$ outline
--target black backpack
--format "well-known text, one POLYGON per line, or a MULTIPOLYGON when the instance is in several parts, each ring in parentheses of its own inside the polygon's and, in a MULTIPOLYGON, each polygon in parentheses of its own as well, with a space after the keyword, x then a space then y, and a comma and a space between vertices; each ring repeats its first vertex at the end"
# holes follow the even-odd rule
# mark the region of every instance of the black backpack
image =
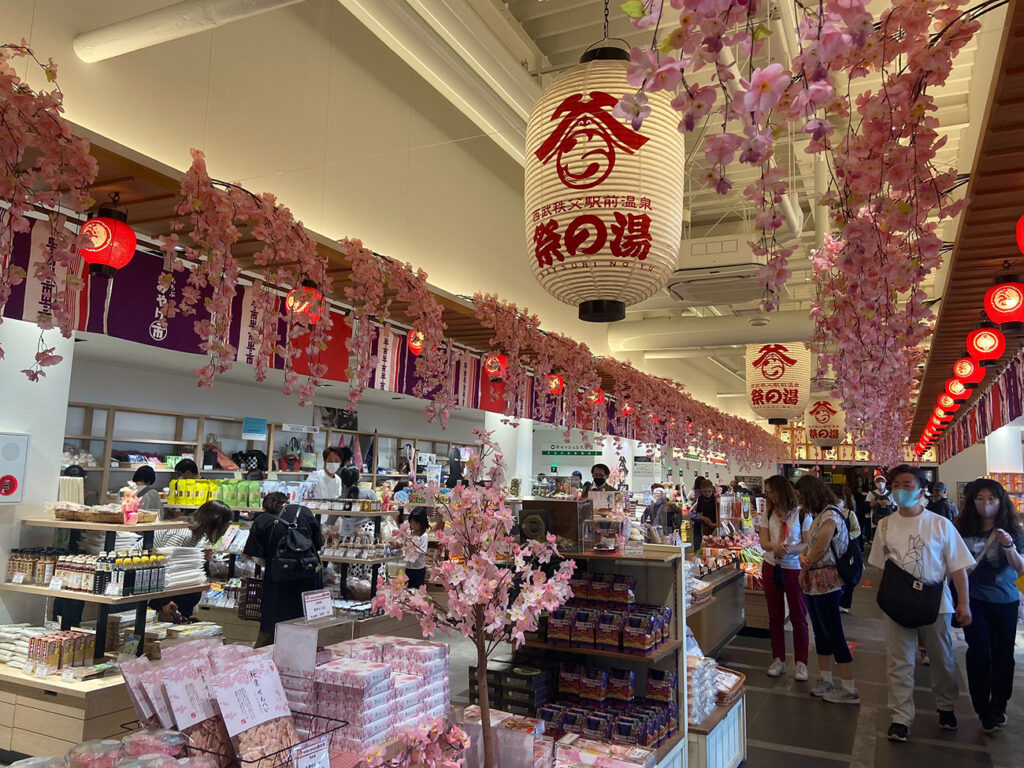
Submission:
MULTIPOLYGON (((859 544, 849 536, 850 527, 848 515, 838 508, 832 507, 838 511, 846 526, 848 535, 848 546, 846 551, 841 557, 836 551, 834 544, 834 533, 829 545, 834 558, 839 576, 847 587, 851 588, 856 586, 861 580, 863 573, 863 557, 859 544)), ((854 514, 850 510, 847 514, 854 514)))
POLYGON ((276 582, 283 582, 313 577, 320 568, 320 560, 313 541, 308 533, 298 528, 297 524, 300 514, 305 507, 298 505, 286 505, 279 515, 274 516, 274 526, 281 524, 287 527, 285 534, 278 540, 275 552, 268 565, 267 579, 276 582), (290 510, 295 513, 291 522, 286 521, 284 515, 290 510))

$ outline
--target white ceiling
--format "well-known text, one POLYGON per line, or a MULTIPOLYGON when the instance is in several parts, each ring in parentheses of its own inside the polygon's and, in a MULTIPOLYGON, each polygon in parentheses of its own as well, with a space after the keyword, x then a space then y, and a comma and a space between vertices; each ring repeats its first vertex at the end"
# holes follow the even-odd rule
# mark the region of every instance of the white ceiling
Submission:
MULTIPOLYGON (((240 181, 252 190, 273 192, 312 229, 328 237, 359 236, 375 250, 424 267, 434 284, 457 295, 491 290, 539 314, 545 326, 587 342, 598 355, 610 353, 604 327, 580 323, 573 308, 556 303, 532 280, 522 232, 522 170, 507 150, 518 138, 513 100, 494 85, 524 72, 498 71, 511 61, 543 85, 602 35, 602 1, 589 0, 313 0, 95 64, 84 64, 72 53, 74 35, 167 5, 169 0, 97 0, 0 0, 8 39, 26 38, 42 57, 57 60, 69 119, 175 168, 187 167, 189 146, 204 149, 213 176, 240 181), (459 83, 438 83, 439 72, 397 42, 398 30, 373 19, 412 18, 447 9, 500 42, 487 57, 466 61, 459 83), (494 109, 509 126, 496 135, 458 97, 479 100, 489 89, 494 109)), ((939 93, 940 119, 950 139, 939 161, 969 172, 980 127, 969 120, 984 113, 1004 11, 985 16, 982 31, 960 56, 949 84, 939 93)), ((642 369, 681 380, 694 395, 730 413, 753 418, 742 398, 730 396, 742 390, 742 347, 680 350, 678 359, 643 359, 642 352, 628 355, 642 369)), ((689 239, 748 232, 752 215, 739 193, 754 171, 736 167, 734 192, 722 198, 696 182, 703 156, 694 152, 688 164, 689 239)), ((810 159, 800 142, 784 140, 777 161, 792 171, 793 189, 806 216, 789 297, 782 309, 807 310, 811 297, 806 249, 813 246, 813 181, 810 159)), ((630 318, 704 316, 710 320, 707 346, 715 346, 712 318, 751 311, 751 305, 683 309, 665 294, 633 309, 630 318)), ((461 54, 422 17, 419 33, 427 47, 456 62, 461 54)), ((609 30, 632 43, 649 40, 649 33, 637 33, 613 0, 609 30)), ((926 290, 940 296, 945 277, 941 272, 926 290)), ((770 44, 782 45, 778 27, 770 44)))

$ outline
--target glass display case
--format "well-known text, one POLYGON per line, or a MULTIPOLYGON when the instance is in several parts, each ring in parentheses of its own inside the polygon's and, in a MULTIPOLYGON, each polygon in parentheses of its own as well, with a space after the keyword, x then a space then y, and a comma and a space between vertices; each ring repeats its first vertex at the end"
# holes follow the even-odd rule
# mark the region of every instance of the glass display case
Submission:
POLYGON ((593 503, 589 499, 585 500, 545 498, 531 498, 522 500, 522 508, 519 513, 520 536, 522 540, 530 539, 545 541, 548 534, 554 534, 557 546, 562 553, 583 553, 585 545, 587 521, 593 519, 593 503))

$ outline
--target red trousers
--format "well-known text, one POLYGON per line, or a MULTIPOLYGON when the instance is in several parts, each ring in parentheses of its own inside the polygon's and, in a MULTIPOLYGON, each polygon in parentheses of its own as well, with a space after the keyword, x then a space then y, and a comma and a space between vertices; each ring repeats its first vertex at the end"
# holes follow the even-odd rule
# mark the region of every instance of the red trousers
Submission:
POLYGON ((775 566, 766 562, 762 564, 762 579, 767 603, 769 618, 769 630, 773 657, 786 661, 785 632, 785 613, 784 598, 789 604, 789 618, 793 631, 794 653, 795 661, 807 664, 809 649, 809 637, 805 597, 798 581, 800 571, 796 569, 780 569, 784 576, 784 588, 778 587, 774 581, 775 566))

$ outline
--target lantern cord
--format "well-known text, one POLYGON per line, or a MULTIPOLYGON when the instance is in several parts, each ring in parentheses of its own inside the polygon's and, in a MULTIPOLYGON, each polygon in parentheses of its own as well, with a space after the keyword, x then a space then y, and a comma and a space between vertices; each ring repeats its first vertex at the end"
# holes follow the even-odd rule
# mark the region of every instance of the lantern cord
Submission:
POLYGON ((603 40, 609 39, 609 0, 604 0, 603 19, 603 40))
POLYGON ((105 280, 106 286, 106 292, 103 315, 103 332, 105 335, 109 335, 108 330, 108 317, 112 293, 113 280, 110 279, 105 280))

